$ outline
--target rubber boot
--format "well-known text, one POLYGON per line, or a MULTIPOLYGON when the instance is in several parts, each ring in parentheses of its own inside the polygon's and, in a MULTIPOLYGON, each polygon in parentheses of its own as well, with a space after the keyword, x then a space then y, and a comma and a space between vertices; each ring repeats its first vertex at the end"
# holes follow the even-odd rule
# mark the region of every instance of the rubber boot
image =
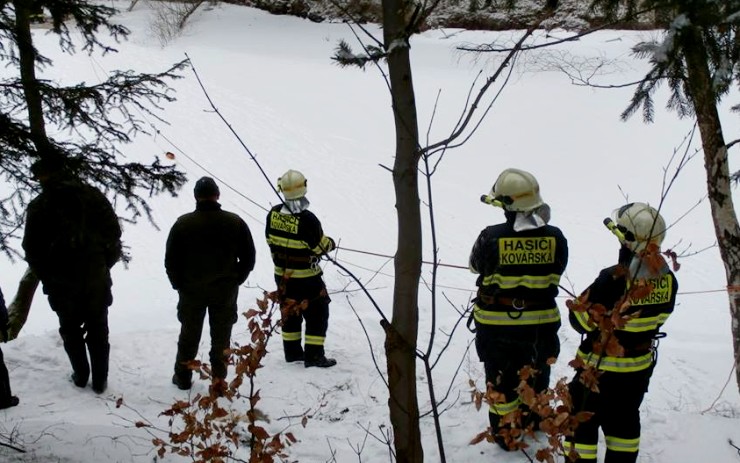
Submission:
POLYGON ((328 368, 336 365, 337 363, 335 359, 326 357, 324 353, 324 347, 315 345, 306 345, 304 365, 306 368, 311 367, 328 368))
POLYGON ((299 361, 304 361, 304 352, 299 339, 295 341, 283 341, 284 352, 285 356, 285 361, 289 363, 299 361))

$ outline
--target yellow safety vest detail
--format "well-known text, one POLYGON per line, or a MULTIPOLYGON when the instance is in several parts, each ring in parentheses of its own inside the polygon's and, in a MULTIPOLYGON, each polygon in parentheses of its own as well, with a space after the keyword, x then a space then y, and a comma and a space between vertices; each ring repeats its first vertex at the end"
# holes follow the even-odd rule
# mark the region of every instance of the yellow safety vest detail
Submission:
POLYGON ((640 438, 627 439, 610 436, 606 435, 605 438, 607 449, 618 452, 629 452, 634 453, 639 451, 639 446, 640 438))
POLYGON ((317 265, 307 269, 286 269, 282 267, 278 266, 274 266, 274 274, 280 276, 284 276, 290 278, 306 278, 318 275, 322 272, 321 268, 317 265))
MULTIPOLYGON (((632 306, 652 305, 661 304, 666 304, 670 302, 673 288, 673 280, 670 274, 665 274, 658 278, 647 279, 646 282, 653 287, 652 291, 644 297, 639 299, 632 299, 630 302, 632 306)), ((632 283, 628 280, 627 284, 628 290, 632 283)))
POLYGON ((484 310, 476 304, 474 308, 474 316, 475 320, 484 325, 512 326, 519 325, 535 325, 551 323, 560 321, 560 315, 559 310, 555 307, 551 309, 530 311, 526 310, 518 311, 514 309, 509 312, 490 311, 484 310))
POLYGON ((650 367, 653 362, 653 354, 652 352, 636 357, 627 357, 627 358, 607 356, 600 356, 596 354, 587 354, 578 349, 577 356, 590 366, 596 367, 600 370, 622 373, 641 371, 650 367))
POLYGON ((555 237, 503 237, 498 239, 499 249, 499 265, 528 265, 551 264, 555 262, 556 241, 555 237))
POLYGON ((628 332, 642 332, 654 330, 657 330, 662 323, 667 319, 667 315, 663 316, 662 314, 652 317, 636 318, 628 320, 625 326, 620 330, 628 332))
POLYGON ((541 275, 534 276, 529 275, 506 276, 495 273, 490 275, 485 276, 483 280, 483 285, 491 285, 495 284, 504 289, 509 289, 521 286, 534 289, 545 289, 552 285, 557 286, 560 281, 561 275, 557 274, 541 275))
POLYGON ((299 226, 299 218, 293 215, 281 214, 275 211, 270 214, 270 228, 293 234, 297 234, 299 226))
POLYGON ((288 238, 279 237, 274 235, 269 235, 267 240, 269 244, 286 248, 295 249, 308 249, 308 246, 305 241, 288 238))

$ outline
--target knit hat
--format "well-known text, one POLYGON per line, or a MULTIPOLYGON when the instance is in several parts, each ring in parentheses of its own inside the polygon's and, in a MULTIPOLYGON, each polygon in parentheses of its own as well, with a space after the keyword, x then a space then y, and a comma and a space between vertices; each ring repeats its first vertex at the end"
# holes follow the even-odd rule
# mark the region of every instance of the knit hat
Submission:
POLYGON ((32 164, 30 169, 32 178, 36 180, 46 175, 54 174, 60 172, 65 168, 65 164, 62 158, 56 156, 52 157, 43 157, 32 164))
POLYGON ((203 199, 220 196, 220 192, 219 188, 215 181, 210 177, 204 176, 197 181, 194 190, 194 195, 196 199, 203 199))

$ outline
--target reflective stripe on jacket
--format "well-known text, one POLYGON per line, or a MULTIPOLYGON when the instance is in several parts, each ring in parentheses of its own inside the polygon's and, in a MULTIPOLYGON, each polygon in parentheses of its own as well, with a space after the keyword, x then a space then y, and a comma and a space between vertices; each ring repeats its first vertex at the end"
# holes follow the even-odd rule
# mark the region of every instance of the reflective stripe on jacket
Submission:
POLYGON ((277 205, 270 210, 267 216, 265 233, 266 239, 271 251, 275 275, 293 278, 308 278, 322 275, 322 270, 318 264, 320 255, 331 249, 331 240, 324 235, 319 220, 311 211, 305 210, 295 214, 281 212, 282 205, 277 205))
MULTIPOLYGON (((620 356, 601 355, 594 353, 594 346, 603 344, 600 331, 590 311, 570 311, 569 320, 574 329, 585 336, 580 345, 577 354, 585 363, 601 370, 624 373, 644 370, 652 366, 654 355, 653 342, 662 326, 673 311, 678 287, 678 283, 674 274, 666 267, 659 276, 641 281, 652 288, 648 294, 629 301, 626 305, 624 326, 615 328, 614 335, 624 350, 624 355, 620 356)), ((609 311, 622 302, 631 284, 627 272, 619 266, 614 266, 602 270, 597 278, 582 294, 579 299, 581 306, 592 307, 597 304, 609 311)))
POLYGON ((561 276, 567 266, 568 254, 567 241, 558 227, 548 225, 535 229, 518 232, 514 230, 511 221, 505 223, 491 226, 482 231, 473 247, 470 257, 470 270, 479 274, 477 282, 479 289, 473 314, 477 323, 489 326, 533 326, 560 323, 560 314, 555 300, 561 276), (509 303, 500 303, 500 299, 507 299, 509 303), (521 304, 512 301, 522 300, 521 304))

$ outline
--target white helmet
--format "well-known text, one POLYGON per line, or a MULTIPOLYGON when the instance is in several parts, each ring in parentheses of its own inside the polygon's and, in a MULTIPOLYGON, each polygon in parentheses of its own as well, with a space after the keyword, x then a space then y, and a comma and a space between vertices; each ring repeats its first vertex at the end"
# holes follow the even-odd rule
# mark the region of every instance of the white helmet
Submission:
POLYGON ((307 180, 301 172, 294 170, 287 170, 278 180, 278 190, 283 193, 285 199, 290 200, 298 199, 304 197, 307 191, 307 180))
POLYGON ((655 243, 659 248, 665 237, 666 225, 664 220, 657 210, 647 204, 639 202, 635 202, 626 204, 615 211, 613 217, 616 222, 618 227, 625 233, 626 238, 625 243, 632 251, 637 252, 644 250, 649 243, 655 243))
POLYGON ((489 193, 489 197, 494 200, 499 201, 503 204, 503 208, 508 211, 521 212, 526 212, 536 209, 544 204, 539 191, 539 184, 533 175, 528 172, 514 168, 510 168, 505 170, 500 174, 489 193))

